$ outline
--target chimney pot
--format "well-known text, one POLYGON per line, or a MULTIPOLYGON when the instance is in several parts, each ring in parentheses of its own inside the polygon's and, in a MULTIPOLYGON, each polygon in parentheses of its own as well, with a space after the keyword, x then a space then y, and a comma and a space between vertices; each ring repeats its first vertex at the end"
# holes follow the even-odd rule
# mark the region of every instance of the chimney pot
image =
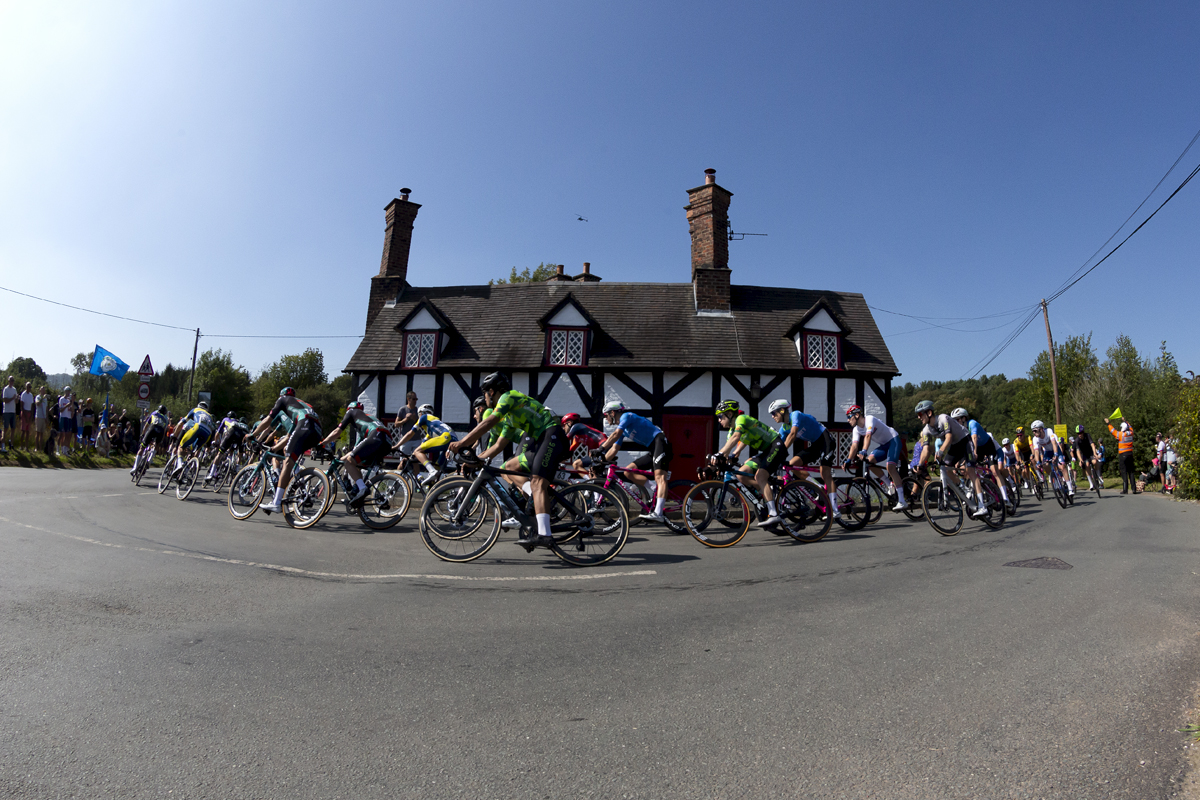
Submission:
POLYGON ((590 262, 583 262, 583 274, 590 274, 590 262))
POLYGON ((561 277, 564 273, 564 269, 565 265, 560 264, 556 266, 556 274, 561 277))
POLYGON ((715 176, 716 170, 711 168, 705 170, 705 185, 715 184, 715 176))
POLYGON ((408 201, 410 193, 411 193, 411 189, 407 188, 401 188, 401 195, 400 200, 408 201))

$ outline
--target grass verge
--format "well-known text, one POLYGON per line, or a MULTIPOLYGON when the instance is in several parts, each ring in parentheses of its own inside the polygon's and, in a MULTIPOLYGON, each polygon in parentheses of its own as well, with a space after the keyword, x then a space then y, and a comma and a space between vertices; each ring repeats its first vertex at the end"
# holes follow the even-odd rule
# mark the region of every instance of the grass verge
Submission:
POLYGON ((127 469, 132 468, 134 456, 130 455, 121 455, 102 457, 95 452, 79 453, 67 456, 47 456, 41 451, 10 450, 0 454, 0 466, 8 466, 34 468, 72 468, 95 469, 123 467, 127 469))

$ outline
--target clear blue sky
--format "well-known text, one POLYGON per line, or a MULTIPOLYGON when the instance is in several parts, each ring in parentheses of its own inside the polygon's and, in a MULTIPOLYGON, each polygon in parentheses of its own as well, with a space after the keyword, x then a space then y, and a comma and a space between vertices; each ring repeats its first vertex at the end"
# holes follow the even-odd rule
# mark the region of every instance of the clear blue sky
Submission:
MULTIPOLYGON (((769 234, 730 244, 734 283, 859 291, 876 307, 924 316, 977 317, 1030 305, 1049 294, 1121 224, 1200 128, 1200 3, 1053 3, 492 3, 0 2, 0 285, 55 300, 219 334, 359 334, 371 275, 379 270, 384 206, 406 186, 421 205, 413 240, 409 282, 420 285, 476 283, 547 260, 577 271, 584 260, 605 280, 688 281, 689 245, 683 206, 709 166, 731 192, 734 229, 769 234)), ((1114 256, 1050 308, 1057 338, 1092 331, 1101 351, 1123 330, 1147 353, 1165 338, 1184 369, 1200 369, 1191 298, 1197 293, 1199 178, 1114 256)), ((0 359, 31 355, 49 372, 67 371, 70 356, 99 343, 135 364, 148 351, 157 365, 191 359, 191 334, 96 317, 0 292, 0 359)), ((1007 332, 912 332, 921 322, 876 313, 905 380, 960 378, 1007 332)), ((225 347, 253 373, 282 354, 320 345, 332 374, 345 366, 356 340, 205 339, 200 348, 225 347)), ((1046 342, 1039 320, 987 370, 1021 376, 1046 342)), ((1200 161, 1197 144, 1134 222, 1152 210, 1200 161)), ((961 326, 986 329, 1013 319, 998 317, 961 326)))

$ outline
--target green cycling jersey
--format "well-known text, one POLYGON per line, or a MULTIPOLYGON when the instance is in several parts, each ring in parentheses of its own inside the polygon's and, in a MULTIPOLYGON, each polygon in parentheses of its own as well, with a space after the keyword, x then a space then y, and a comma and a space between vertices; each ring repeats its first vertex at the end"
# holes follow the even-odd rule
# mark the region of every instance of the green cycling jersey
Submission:
POLYGON ((744 414, 737 417, 733 426, 733 431, 739 434, 740 441, 755 452, 765 451, 779 436, 778 432, 754 418, 744 414))
POLYGON ((516 390, 510 390, 502 395, 494 408, 494 413, 504 418, 503 423, 513 430, 526 434, 536 439, 556 424, 553 415, 538 401, 516 390))

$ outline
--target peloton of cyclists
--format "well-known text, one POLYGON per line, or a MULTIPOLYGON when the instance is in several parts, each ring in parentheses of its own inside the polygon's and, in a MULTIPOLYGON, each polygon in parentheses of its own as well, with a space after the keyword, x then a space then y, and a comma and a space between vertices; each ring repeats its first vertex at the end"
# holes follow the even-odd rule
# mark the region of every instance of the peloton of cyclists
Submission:
POLYGON ((285 444, 286 457, 280 471, 279 482, 271 503, 260 507, 266 514, 282 511, 282 502, 293 475, 295 464, 303 454, 322 439, 322 431, 319 417, 311 406, 299 399, 292 387, 285 387, 269 413, 259 422, 250 435, 256 439, 268 430, 277 419, 282 422, 285 418, 290 429, 285 444))

